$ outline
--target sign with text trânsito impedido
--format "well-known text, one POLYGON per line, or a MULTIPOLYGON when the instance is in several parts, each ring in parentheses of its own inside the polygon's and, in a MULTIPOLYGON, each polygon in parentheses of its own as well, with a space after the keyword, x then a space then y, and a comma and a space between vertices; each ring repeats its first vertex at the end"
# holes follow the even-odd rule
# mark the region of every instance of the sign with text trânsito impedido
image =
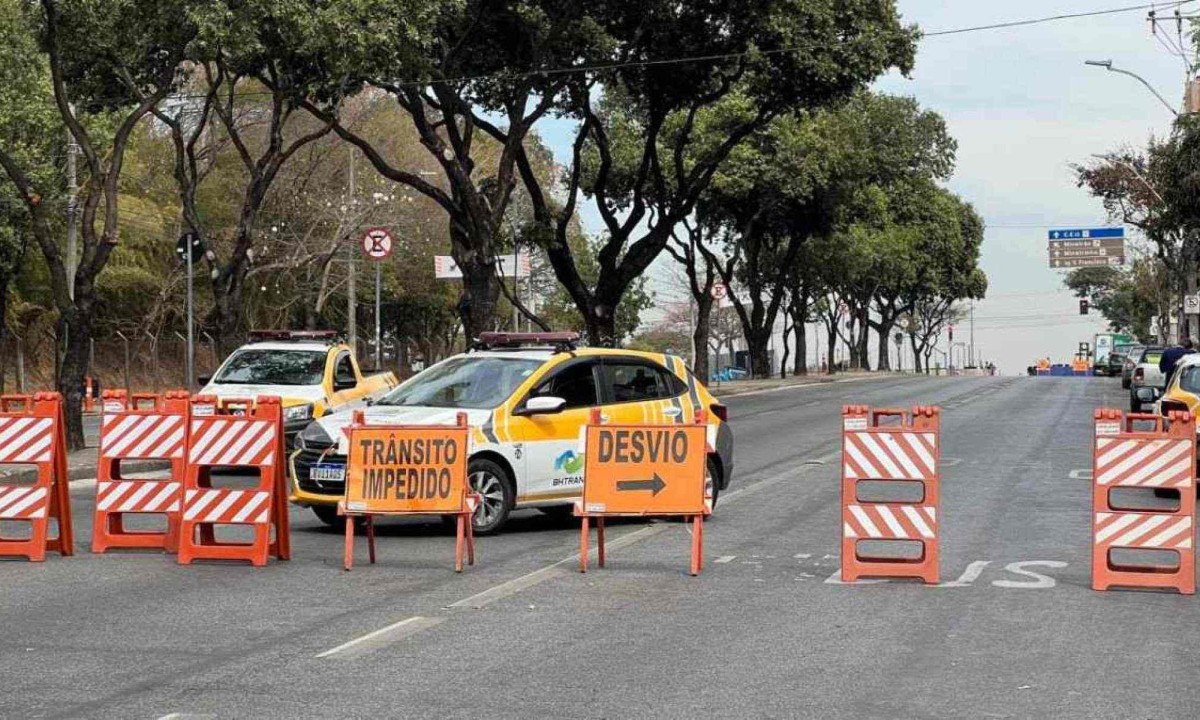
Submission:
POLYGON ((703 424, 690 425, 588 425, 586 434, 583 510, 590 514, 668 515, 697 515, 705 512, 705 484, 707 429, 703 424))
POLYGON ((453 426, 355 426, 350 429, 349 453, 344 503, 348 513, 415 513, 446 514, 459 512, 465 507, 468 428, 453 426))

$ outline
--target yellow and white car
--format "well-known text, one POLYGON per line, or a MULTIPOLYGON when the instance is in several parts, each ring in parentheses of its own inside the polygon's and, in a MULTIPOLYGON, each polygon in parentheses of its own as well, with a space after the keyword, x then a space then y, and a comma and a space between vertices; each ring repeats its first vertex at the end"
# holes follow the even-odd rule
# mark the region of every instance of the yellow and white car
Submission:
POLYGON ((1155 404, 1155 411, 1163 415, 1167 414, 1171 411, 1188 411, 1195 415, 1200 414, 1200 353, 1191 353, 1183 356, 1179 359, 1171 376, 1165 380, 1165 388, 1155 404))
MULTIPOLYGON (((725 409, 691 373, 680 357, 624 350, 575 347, 575 333, 485 333, 477 349, 449 358, 410 379, 364 410, 368 422, 407 424, 454 424, 457 412, 466 412, 473 431, 468 473, 472 489, 484 498, 474 518, 476 532, 498 531, 514 509, 532 507, 550 514, 570 513, 573 502, 581 496, 583 459, 579 451, 580 433, 593 408, 599 408, 607 422, 693 423, 698 410, 706 411, 712 452, 707 460, 713 497, 728 486, 733 470, 733 440, 725 409)), ((310 507, 323 522, 337 525, 336 504, 343 497, 347 443, 343 429, 351 422, 352 412, 340 411, 313 422, 297 437, 291 460, 292 501, 310 507)))
POLYGON ((280 396, 283 408, 285 432, 289 442, 314 419, 336 411, 354 409, 381 397, 398 385, 395 375, 390 372, 364 377, 350 346, 338 341, 336 331, 283 331, 266 330, 250 332, 252 342, 233 352, 211 377, 199 378, 204 385, 199 394, 215 395, 218 399, 253 398, 262 395, 280 396))

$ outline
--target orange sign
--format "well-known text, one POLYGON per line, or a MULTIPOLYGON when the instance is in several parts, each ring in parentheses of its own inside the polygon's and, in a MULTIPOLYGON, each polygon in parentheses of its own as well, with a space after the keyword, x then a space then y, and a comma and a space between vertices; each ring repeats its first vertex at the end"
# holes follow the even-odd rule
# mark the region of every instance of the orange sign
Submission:
POLYGON ((467 482, 468 428, 452 426, 356 426, 351 427, 349 434, 350 446, 344 504, 346 513, 416 513, 447 514, 463 512, 466 500, 467 482))
POLYGON ((707 439, 707 425, 692 425, 588 425, 586 435, 583 510, 587 514, 632 515, 706 515, 705 482, 707 439))

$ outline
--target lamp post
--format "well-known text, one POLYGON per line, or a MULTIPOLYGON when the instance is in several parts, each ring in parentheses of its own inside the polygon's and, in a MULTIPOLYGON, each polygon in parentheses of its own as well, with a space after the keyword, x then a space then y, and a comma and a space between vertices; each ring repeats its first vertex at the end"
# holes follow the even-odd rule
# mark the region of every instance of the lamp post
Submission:
POLYGON ((1113 62, 1110 58, 1109 60, 1086 60, 1085 64, 1091 66, 1102 67, 1109 71, 1125 75, 1136 79, 1148 89, 1173 115, 1178 116, 1179 112, 1146 80, 1136 73, 1113 66, 1113 62))

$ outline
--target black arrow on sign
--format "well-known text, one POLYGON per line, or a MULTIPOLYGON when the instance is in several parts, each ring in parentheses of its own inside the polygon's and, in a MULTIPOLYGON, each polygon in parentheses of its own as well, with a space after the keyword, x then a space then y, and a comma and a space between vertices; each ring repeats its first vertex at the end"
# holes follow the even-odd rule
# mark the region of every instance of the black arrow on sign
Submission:
POLYGON ((618 491, 635 491, 650 490, 654 497, 667 486, 664 480, 655 472, 652 479, 644 480, 622 480, 617 482, 616 486, 618 491))

